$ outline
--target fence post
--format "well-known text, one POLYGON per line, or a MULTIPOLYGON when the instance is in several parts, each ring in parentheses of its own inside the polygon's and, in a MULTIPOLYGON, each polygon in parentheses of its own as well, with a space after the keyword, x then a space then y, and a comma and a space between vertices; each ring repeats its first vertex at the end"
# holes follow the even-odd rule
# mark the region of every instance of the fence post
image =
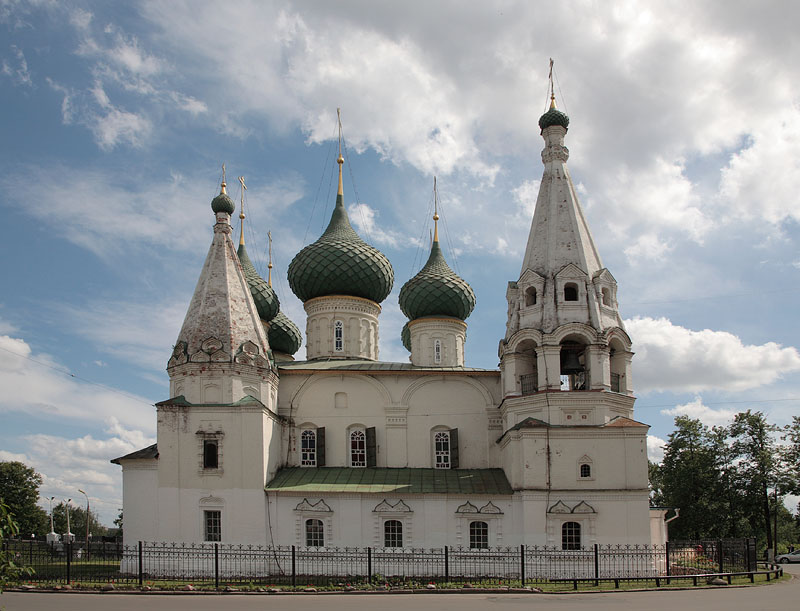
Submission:
POLYGON ((143 542, 139 540, 138 545, 138 581, 140 588, 143 584, 143 542))
POLYGON ((449 582, 449 549, 446 544, 444 547, 444 572, 445 582, 449 582))
POLYGON ((67 542, 66 547, 66 581, 69 585, 71 581, 71 565, 72 547, 72 543, 67 542))
POLYGON ((525 545, 520 543, 520 571, 521 587, 525 588, 525 545))
POLYGON ((368 570, 368 583, 371 583, 372 579, 372 548, 368 546, 367 550, 368 570))
POLYGON ((722 540, 718 539, 717 543, 718 549, 718 573, 724 573, 723 566, 723 559, 722 544, 722 540))
POLYGON ((214 547, 214 553, 215 575, 215 589, 219 589, 219 544, 215 542, 214 547))
POLYGON ((594 578, 595 582, 594 585, 597 586, 599 585, 599 546, 596 542, 594 545, 594 578))
POLYGON ((296 586, 296 548, 293 544, 291 549, 292 571, 292 587, 296 586))
POLYGON ((33 566, 33 544, 34 540, 32 539, 30 540, 29 551, 29 564, 33 566))
MULTIPOLYGON (((665 541, 665 559, 666 573, 667 577, 671 576, 670 557, 670 548, 669 541, 665 541)), ((669 578, 667 581, 668 585, 670 583, 669 578)))

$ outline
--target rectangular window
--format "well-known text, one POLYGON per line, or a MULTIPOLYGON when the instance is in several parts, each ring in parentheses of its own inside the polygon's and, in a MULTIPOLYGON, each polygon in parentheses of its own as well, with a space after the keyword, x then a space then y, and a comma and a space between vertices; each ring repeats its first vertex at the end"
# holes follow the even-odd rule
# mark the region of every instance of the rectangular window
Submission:
POLYGON ((211 440, 207 439, 203 441, 203 469, 217 469, 219 465, 218 458, 218 444, 217 440, 211 440))
POLYGON ((204 540, 208 542, 217 542, 221 541, 221 511, 211 510, 204 511, 205 535, 204 540))
POLYGON ((342 321, 336 321, 334 324, 334 349, 337 353, 343 351, 343 325, 342 321))
POLYGON ((324 547, 324 526, 322 521, 318 519, 308 519, 306 522, 306 547, 324 547))
POLYGON ((403 526, 401 521, 397 520, 387 520, 384 524, 384 547, 403 547, 403 526))
POLYGON ((353 430, 350 435, 350 445, 351 467, 367 467, 366 448, 366 436, 363 430, 353 430))
POLYGON ((488 523, 481 521, 474 521, 470 523, 470 549, 488 549, 488 523))
POLYGON ((448 431, 439 431, 434 435, 435 463, 435 468, 440 469, 448 469, 451 467, 450 460, 450 435, 448 431))
POLYGON ((316 439, 316 431, 312 430, 304 430, 301 434, 301 466, 305 466, 312 467, 317 466, 316 453, 317 448, 316 439))
POLYGON ((434 343, 434 362, 437 364, 441 363, 441 341, 437 339, 434 343))

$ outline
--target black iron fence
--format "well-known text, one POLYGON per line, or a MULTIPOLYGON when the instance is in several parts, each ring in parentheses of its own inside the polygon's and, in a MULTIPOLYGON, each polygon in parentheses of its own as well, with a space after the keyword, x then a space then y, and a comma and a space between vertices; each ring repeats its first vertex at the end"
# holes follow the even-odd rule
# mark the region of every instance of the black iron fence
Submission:
POLYGON ((8 540, 3 542, 5 549, 16 555, 19 562, 32 567, 35 572, 24 580, 35 583, 82 584, 112 583, 145 586, 174 586, 191 583, 196 586, 223 587, 228 585, 277 586, 392 584, 416 585, 439 584, 501 585, 522 586, 567 581, 610 581, 673 578, 713 574, 754 573, 757 569, 755 540, 750 539, 673 542, 663 546, 641 545, 596 545, 576 550, 539 546, 498 547, 485 549, 469 549, 446 546, 438 549, 354 548, 326 548, 291 546, 261 546, 214 543, 189 544, 140 542, 132 547, 115 543, 65 544, 8 540))

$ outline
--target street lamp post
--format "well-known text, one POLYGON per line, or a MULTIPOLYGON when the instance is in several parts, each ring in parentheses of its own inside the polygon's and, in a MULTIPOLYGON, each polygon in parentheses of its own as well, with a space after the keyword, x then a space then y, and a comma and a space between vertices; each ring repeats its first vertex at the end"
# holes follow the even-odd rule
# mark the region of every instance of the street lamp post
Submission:
POLYGON ((55 497, 52 496, 48 498, 50 505, 50 519, 51 527, 50 531, 47 535, 46 539, 48 543, 53 543, 57 542, 59 537, 55 532, 54 527, 53 502, 55 497))
POLYGON ((86 526, 85 537, 86 551, 86 555, 87 561, 89 558, 89 533, 90 515, 90 511, 89 498, 85 491, 78 489, 79 492, 83 494, 86 498, 86 526))

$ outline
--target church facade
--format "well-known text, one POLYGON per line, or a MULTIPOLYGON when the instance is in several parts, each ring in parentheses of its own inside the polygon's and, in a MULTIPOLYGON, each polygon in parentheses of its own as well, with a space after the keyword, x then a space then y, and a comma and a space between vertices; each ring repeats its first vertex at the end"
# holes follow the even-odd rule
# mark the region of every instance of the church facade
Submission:
POLYGON ((288 269, 289 285, 306 310, 305 360, 294 360, 302 339, 297 328, 282 312, 270 282, 257 274, 241 238, 238 251, 232 239, 231 218, 236 209, 223 186, 211 205, 216 219, 212 243, 168 365, 170 399, 157 404, 157 444, 112 461, 122 466, 126 544, 138 541, 223 542, 267 545, 413 547, 463 546, 475 549, 524 543, 574 549, 595 544, 662 544, 663 513, 648 507, 647 426, 633 419, 632 346, 618 311, 615 277, 602 265, 566 166, 568 151, 563 142, 570 120, 552 104, 539 121, 544 142, 544 172, 519 278, 508 283, 506 335, 499 342, 499 371, 465 367, 466 321, 476 302, 471 286, 448 267, 435 233, 428 262, 400 291, 400 308, 409 319, 401 336, 411 356, 408 363, 380 362, 378 352, 380 303, 390 294, 395 277, 390 263, 382 253, 362 240, 351 226, 343 203, 342 158, 339 154, 339 191, 330 224, 320 238, 297 254, 288 269))

